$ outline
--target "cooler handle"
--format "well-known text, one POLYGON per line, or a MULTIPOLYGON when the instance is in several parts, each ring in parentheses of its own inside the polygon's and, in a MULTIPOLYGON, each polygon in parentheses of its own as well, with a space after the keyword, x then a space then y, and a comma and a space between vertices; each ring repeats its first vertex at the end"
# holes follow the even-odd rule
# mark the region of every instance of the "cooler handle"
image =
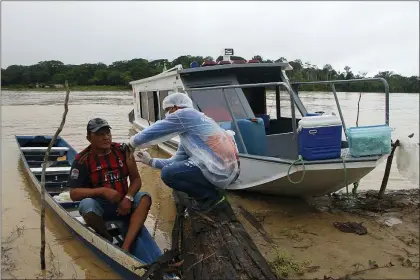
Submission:
POLYGON ((312 135, 317 133, 317 130, 315 129, 311 130, 309 130, 309 134, 311 134, 312 135))

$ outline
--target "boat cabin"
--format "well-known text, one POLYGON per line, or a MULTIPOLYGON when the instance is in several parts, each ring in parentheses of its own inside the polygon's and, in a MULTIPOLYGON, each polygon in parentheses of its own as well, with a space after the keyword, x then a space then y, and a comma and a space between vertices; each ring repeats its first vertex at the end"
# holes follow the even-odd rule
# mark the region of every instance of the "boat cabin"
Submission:
POLYGON ((193 101, 195 108, 213 119, 224 128, 236 131, 230 112, 229 104, 242 135, 242 142, 237 132, 235 136, 240 153, 251 155, 289 159, 297 159, 297 142, 293 132, 293 122, 296 128, 301 116, 305 116, 306 110, 296 93, 292 92, 295 103, 294 111, 299 117, 293 116, 289 92, 284 93, 285 88, 279 85, 267 86, 263 83, 274 83, 283 82, 288 84, 288 79, 285 71, 293 69, 288 63, 255 63, 255 61, 243 62, 238 63, 230 60, 228 56, 218 63, 210 64, 206 62, 202 65, 184 69, 179 65, 153 77, 131 82, 135 104, 134 121, 152 123, 164 118, 164 111, 161 107, 162 101, 167 95, 177 91, 187 93, 193 101), (224 89, 216 88, 203 90, 203 88, 226 86, 245 85, 254 84, 253 87, 240 87, 224 89), (226 93, 228 105, 223 93, 226 93))
MULTIPOLYGON (((383 78, 373 78, 345 80, 298 82, 290 83, 285 72, 293 68, 287 63, 260 63, 252 60, 248 61, 232 59, 233 50, 228 51, 215 62, 193 63, 186 69, 179 65, 152 77, 131 82, 135 106, 129 115, 129 120, 138 132, 165 117, 161 105, 163 99, 173 92, 184 92, 190 96, 196 109, 204 113, 216 121, 222 128, 234 130, 236 143, 240 153, 241 173, 237 181, 228 187, 229 190, 247 190, 269 194, 305 197, 323 195, 336 191, 353 182, 357 182, 376 167, 378 161, 390 146, 367 143, 369 156, 364 158, 354 157, 349 152, 347 138, 352 135, 343 134, 346 128, 334 84, 369 82, 383 82, 385 89, 385 126, 379 126, 383 141, 373 137, 379 143, 390 143, 389 122, 389 86, 383 78), (339 116, 329 115, 308 114, 298 95, 298 87, 303 84, 322 84, 330 86, 337 106, 339 116), (302 165, 302 168, 291 168, 296 165, 302 165), (306 169, 310 164, 312 169, 306 169)), ((179 143, 178 136, 158 145, 169 154, 174 154, 179 143)), ((366 141, 359 137, 361 142, 366 141)))

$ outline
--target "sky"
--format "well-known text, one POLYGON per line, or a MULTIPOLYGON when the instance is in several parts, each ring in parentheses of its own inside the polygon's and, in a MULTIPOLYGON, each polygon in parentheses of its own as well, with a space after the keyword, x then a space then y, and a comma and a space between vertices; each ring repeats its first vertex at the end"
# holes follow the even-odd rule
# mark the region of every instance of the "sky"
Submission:
POLYGON ((346 65, 350 66, 354 73, 367 72, 370 77, 381 71, 391 71, 406 76, 419 75, 419 2, 409 2, 338 2, 284 2, 278 1, 260 2, 201 2, 197 1, 177 2, 110 1, 106 2, 74 2, 49 1, 41 2, 1 1, 1 68, 14 64, 29 65, 46 60, 59 60, 66 64, 99 63, 109 64, 115 61, 142 58, 150 60, 165 58, 171 60, 182 55, 219 56, 224 48, 233 48, 236 54, 250 60, 255 54, 273 60, 284 57, 290 61, 296 59, 316 65, 321 68, 329 62, 336 70, 344 71, 346 65))

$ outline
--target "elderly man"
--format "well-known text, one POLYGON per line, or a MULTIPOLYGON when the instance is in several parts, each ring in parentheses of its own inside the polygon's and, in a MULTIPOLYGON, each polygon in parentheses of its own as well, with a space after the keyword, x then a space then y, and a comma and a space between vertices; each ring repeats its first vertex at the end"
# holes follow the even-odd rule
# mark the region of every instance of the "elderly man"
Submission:
POLYGON ((125 226, 123 230, 126 234, 121 248, 129 252, 136 237, 144 223, 151 205, 151 197, 147 192, 139 192, 141 185, 141 181, 135 160, 126 145, 113 142, 109 124, 103 119, 97 118, 89 121, 87 128, 87 139, 91 144, 76 156, 72 166, 67 184, 71 188, 70 196, 73 201, 80 201, 79 210, 87 225, 93 228, 98 234, 112 242, 113 238, 105 227, 104 220, 115 220, 119 219, 125 221, 125 226), (127 177, 131 180, 128 186, 127 177))
POLYGON ((151 158, 148 152, 138 152, 139 161, 161 170, 161 178, 166 185, 175 190, 185 192, 191 199, 193 210, 204 212, 212 210, 225 199, 219 190, 224 189, 231 184, 238 178, 240 170, 238 152, 233 137, 219 126, 215 121, 193 108, 192 100, 186 94, 177 92, 169 95, 162 101, 162 106, 166 113, 166 118, 157 122, 130 138, 129 144, 132 151, 136 148, 144 148, 171 139, 179 134, 180 142, 176 154, 169 159, 151 158))

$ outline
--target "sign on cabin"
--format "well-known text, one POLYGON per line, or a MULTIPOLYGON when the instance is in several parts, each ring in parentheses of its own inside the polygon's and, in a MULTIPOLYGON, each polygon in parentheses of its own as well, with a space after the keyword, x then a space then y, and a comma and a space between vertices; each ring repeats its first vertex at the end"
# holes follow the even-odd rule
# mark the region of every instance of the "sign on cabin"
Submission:
POLYGON ((234 54, 234 52, 233 48, 225 48, 224 51, 225 55, 233 56, 234 54))

